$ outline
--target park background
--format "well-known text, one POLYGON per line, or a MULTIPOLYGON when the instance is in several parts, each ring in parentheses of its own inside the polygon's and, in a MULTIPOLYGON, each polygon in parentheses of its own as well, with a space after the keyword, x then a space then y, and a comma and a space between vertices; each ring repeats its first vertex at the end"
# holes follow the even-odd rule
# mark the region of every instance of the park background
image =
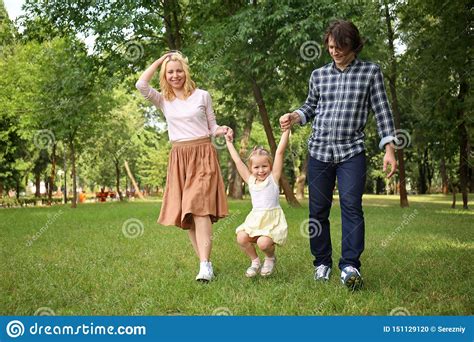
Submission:
MULTIPOLYGON (((15 21, 10 20, 4 2, 0 0, 0 246, 2 255, 0 308, 3 314, 111 315, 148 314, 190 314, 389 315, 471 314, 474 310, 472 285, 473 213, 467 206, 474 186, 474 167, 470 144, 472 137, 472 45, 471 8, 468 1, 173 1, 27 1, 15 21), (158 227, 157 222, 170 147, 163 115, 142 98, 133 86, 143 69, 168 50, 180 50, 188 57, 196 84, 211 93, 218 123, 234 128, 237 147, 244 159, 253 145, 264 145, 274 151, 280 135, 278 117, 300 106, 306 98, 311 71, 330 62, 322 40, 326 26, 335 18, 352 19, 366 41, 360 58, 378 63, 382 68, 400 142, 397 150, 400 172, 389 181, 381 171, 383 151, 379 150, 374 118, 370 117, 366 129, 368 168, 364 206, 367 225, 366 250, 362 259, 366 290, 353 295, 340 285, 336 271, 327 287, 314 283, 308 243, 308 210, 306 180, 307 156, 306 141, 310 133, 310 125, 294 129, 286 155, 281 200, 290 228, 289 243, 279 251, 279 270, 272 279, 246 280, 243 276, 247 261, 234 242, 234 229, 251 209, 248 195, 220 138, 215 141, 230 203, 230 216, 215 225, 213 258, 219 279, 204 287, 193 282, 196 263, 185 234, 173 228, 158 227), (101 203, 101 187, 109 196, 101 203)), ((340 254, 340 214, 337 191, 331 216, 335 261, 340 254)))

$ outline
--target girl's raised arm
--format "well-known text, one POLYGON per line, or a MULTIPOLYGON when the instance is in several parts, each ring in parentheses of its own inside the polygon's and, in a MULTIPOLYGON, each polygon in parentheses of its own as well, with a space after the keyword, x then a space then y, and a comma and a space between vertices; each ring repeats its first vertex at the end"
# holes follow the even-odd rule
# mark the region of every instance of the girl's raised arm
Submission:
POLYGON ((226 141, 227 147, 232 158, 236 166, 238 172, 243 180, 247 183, 250 175, 250 172, 245 164, 241 159, 239 154, 236 150, 230 138, 226 136, 226 141))
POLYGON ((272 172, 273 177, 276 183, 277 185, 279 181, 282 173, 284 160, 284 155, 289 139, 290 130, 289 128, 284 131, 283 131, 275 156, 272 172))

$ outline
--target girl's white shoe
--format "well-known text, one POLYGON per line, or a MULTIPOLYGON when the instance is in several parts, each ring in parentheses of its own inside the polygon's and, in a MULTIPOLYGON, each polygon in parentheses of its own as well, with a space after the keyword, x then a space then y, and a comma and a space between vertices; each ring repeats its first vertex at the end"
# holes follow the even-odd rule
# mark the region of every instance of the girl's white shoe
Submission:
POLYGON ((264 263, 262 268, 261 269, 260 274, 265 277, 270 275, 273 273, 276 262, 276 257, 270 258, 265 257, 264 263))
POLYGON ((257 264, 252 264, 246 271, 245 275, 247 276, 245 277, 251 278, 257 276, 260 270, 260 264, 256 265, 257 264))

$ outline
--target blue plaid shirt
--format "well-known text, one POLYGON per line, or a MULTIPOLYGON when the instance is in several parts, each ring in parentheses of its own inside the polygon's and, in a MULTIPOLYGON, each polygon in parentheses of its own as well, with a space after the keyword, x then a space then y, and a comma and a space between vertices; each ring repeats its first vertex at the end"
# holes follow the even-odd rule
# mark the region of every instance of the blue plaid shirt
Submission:
POLYGON ((309 152, 312 157, 321 161, 337 163, 342 162, 365 150, 364 141, 364 128, 366 124, 369 108, 374 111, 377 124, 377 130, 381 140, 379 146, 382 150, 383 146, 392 141, 396 141, 392 115, 389 105, 380 67, 376 64, 356 59, 341 72, 333 62, 313 71, 309 84, 309 93, 305 103, 296 112, 301 116, 301 126, 313 119, 312 128, 312 133, 308 141, 309 152))

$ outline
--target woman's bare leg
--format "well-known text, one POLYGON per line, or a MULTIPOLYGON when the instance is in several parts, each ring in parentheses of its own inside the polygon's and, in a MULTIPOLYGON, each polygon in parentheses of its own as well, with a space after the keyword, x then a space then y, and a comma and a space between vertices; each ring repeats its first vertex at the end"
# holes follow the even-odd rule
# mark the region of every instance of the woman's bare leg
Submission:
POLYGON ((201 262, 205 261, 209 261, 212 247, 212 225, 211 220, 209 216, 199 216, 193 215, 194 222, 195 226, 195 230, 196 242, 199 258, 201 262))
POLYGON ((192 244, 194 250, 198 258, 200 257, 199 252, 199 251, 196 239, 196 231, 194 222, 193 221, 192 227, 187 231, 188 235, 189 238, 192 244))

